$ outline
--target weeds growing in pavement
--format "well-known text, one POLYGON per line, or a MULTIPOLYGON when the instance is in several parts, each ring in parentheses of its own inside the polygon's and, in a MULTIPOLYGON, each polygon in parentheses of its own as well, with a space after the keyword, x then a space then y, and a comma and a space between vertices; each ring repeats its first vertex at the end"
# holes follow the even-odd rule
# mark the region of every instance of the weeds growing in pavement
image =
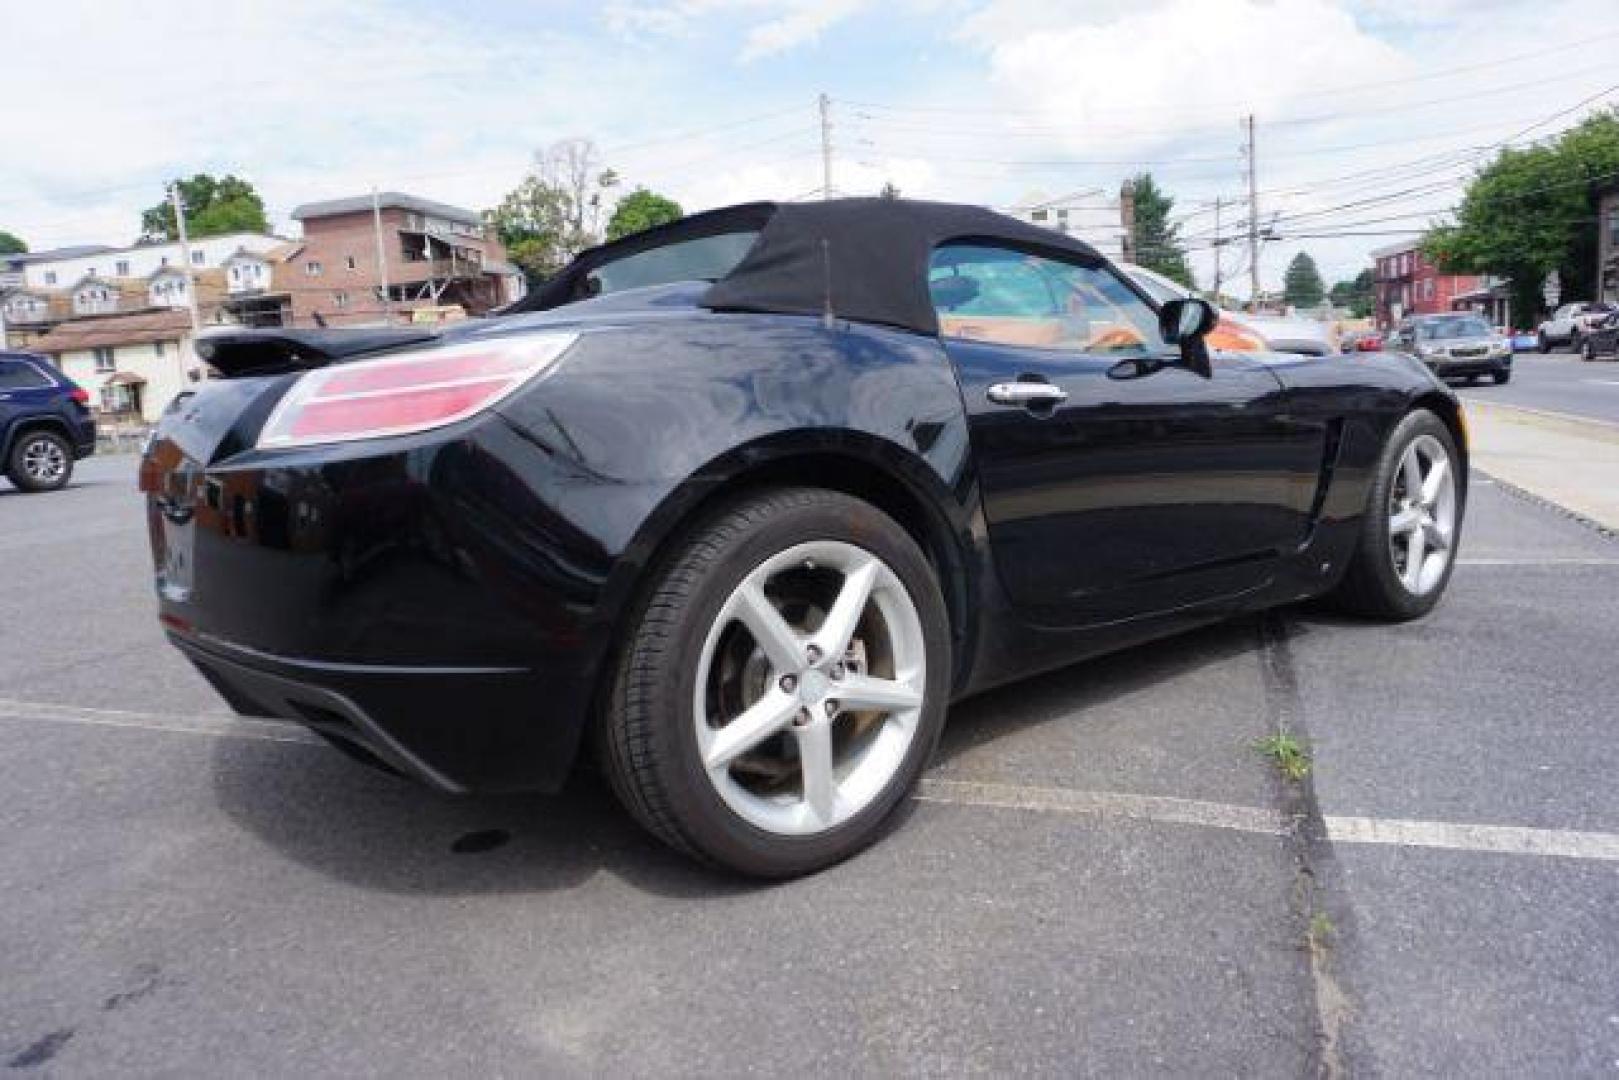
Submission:
POLYGON ((1302 781, 1311 770, 1311 759, 1301 743, 1290 734, 1283 732, 1263 738, 1256 743, 1256 749, 1271 759, 1286 778, 1293 781, 1302 781))

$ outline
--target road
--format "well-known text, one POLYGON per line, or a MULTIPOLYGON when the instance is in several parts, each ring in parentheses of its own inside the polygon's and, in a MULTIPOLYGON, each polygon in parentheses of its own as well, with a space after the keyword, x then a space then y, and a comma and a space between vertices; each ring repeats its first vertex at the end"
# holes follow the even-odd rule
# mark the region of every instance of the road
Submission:
POLYGON ((1521 406, 1574 415, 1619 425, 1619 362, 1609 361, 1584 362, 1576 355, 1562 350, 1543 355, 1531 352, 1515 354, 1513 380, 1503 387, 1484 383, 1460 390, 1466 399, 1521 406))
POLYGON ((1619 680, 1619 542, 1479 480, 1451 594, 1428 620, 1394 628, 1307 608, 1224 624, 998 691, 958 706, 920 797, 894 832, 864 856, 808 880, 766 888, 697 870, 637 832, 589 774, 558 797, 449 798, 364 769, 285 725, 236 719, 158 634, 131 460, 90 460, 67 492, 27 497, 0 486, 0 792, 0 1060, 21 1074, 613 1075, 1182 1074, 1298 1077, 1332 1065, 1346 1075, 1598 1075, 1619 1067, 1619 680), (1310 743, 1317 765, 1307 784, 1282 781, 1252 743, 1284 727, 1310 743))

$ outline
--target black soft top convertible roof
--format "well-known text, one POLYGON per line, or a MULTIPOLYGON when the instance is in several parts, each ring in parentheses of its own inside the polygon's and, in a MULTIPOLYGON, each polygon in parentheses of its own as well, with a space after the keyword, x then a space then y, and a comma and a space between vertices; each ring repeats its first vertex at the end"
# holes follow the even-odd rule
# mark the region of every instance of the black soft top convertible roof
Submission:
POLYGON ((838 318, 896 326, 930 334, 938 331, 936 312, 928 291, 928 267, 933 248, 950 241, 982 240, 1099 263, 1103 259, 1089 244, 976 206, 888 198, 859 198, 800 203, 749 203, 709 211, 588 250, 509 312, 547 310, 588 296, 587 277, 596 267, 639 252, 700 237, 758 230, 758 238, 740 262, 702 296, 701 305, 714 310, 816 315, 829 312, 838 318))

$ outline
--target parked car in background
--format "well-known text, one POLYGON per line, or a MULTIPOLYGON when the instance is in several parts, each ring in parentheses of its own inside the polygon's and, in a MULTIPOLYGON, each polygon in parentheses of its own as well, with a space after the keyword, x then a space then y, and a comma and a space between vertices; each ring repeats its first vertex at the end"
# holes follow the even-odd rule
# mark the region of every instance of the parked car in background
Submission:
POLYGON ((1512 329, 1509 333, 1511 346, 1514 352, 1524 352, 1537 349, 1539 344, 1538 334, 1534 330, 1522 329, 1512 329))
POLYGON ((1587 324, 1616 310, 1615 305, 1605 302, 1578 301, 1561 305, 1538 328, 1537 343, 1541 353, 1549 352, 1554 346, 1569 345, 1578 351, 1581 336, 1587 324))
MULTIPOLYGON (((1218 323, 1207 339, 1209 346, 1219 350, 1243 353, 1277 352, 1322 356, 1337 352, 1331 327, 1319 321, 1285 316, 1264 316, 1218 309, 1218 323)), ((1119 268, 1157 303, 1162 304, 1174 299, 1197 298, 1195 292, 1157 272, 1132 263, 1119 263, 1119 268)))
POLYGON ((1374 352, 1381 351, 1384 347, 1383 335, 1377 331, 1368 330, 1364 331, 1351 331, 1342 335, 1339 342, 1340 351, 1344 353, 1365 352, 1374 352))
POLYGON ((1619 356, 1619 312, 1614 312, 1606 315, 1599 321, 1592 324, 1583 334, 1580 349, 1581 358, 1586 361, 1591 361, 1619 356))
POLYGON ((1497 385, 1506 383, 1511 379, 1512 351, 1510 342, 1479 315, 1467 312, 1413 316, 1403 319, 1391 340, 1390 348, 1416 357, 1441 379, 1462 378, 1470 382, 1482 375, 1489 375, 1497 385))
POLYGON ((8 478, 22 491, 37 492, 59 489, 68 483, 76 460, 94 453, 97 427, 88 406, 89 395, 44 357, 32 353, 0 351, 0 461, 8 478))
POLYGON ((305 725, 361 758, 450 791, 557 789, 582 750, 594 750, 628 813, 675 849, 746 874, 784 878, 828 866, 879 838, 929 762, 950 702, 1008 681, 1217 619, 1322 594, 1369 616, 1401 621, 1425 615, 1443 595, 1461 535, 1469 469, 1457 395, 1400 356, 1267 361, 1205 347, 1219 315, 1200 298, 1153 304, 1088 244, 981 208, 887 198, 728 206, 592 248, 501 316, 426 330, 232 330, 202 337, 198 351, 220 374, 165 414, 141 465, 161 627, 235 709, 305 725))

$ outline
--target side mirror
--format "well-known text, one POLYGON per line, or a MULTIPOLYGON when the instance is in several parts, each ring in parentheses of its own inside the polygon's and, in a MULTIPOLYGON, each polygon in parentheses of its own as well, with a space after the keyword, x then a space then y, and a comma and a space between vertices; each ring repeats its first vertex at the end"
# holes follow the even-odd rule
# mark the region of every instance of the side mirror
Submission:
POLYGON ((1213 305, 1203 299, 1188 298, 1169 300, 1159 310, 1159 327, 1161 335, 1167 343, 1179 346, 1182 362, 1188 369, 1207 378, 1212 376, 1212 365, 1205 338, 1218 322, 1219 314, 1213 305))

